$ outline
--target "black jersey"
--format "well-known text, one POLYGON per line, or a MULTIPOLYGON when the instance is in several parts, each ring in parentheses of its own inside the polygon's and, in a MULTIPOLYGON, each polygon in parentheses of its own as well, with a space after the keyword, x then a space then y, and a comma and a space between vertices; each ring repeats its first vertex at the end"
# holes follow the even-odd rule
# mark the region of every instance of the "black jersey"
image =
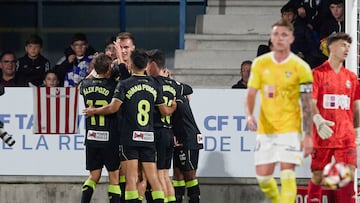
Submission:
POLYGON ((154 113, 155 105, 165 104, 164 102, 162 94, 155 82, 153 78, 143 75, 134 75, 129 78, 120 82, 116 88, 114 98, 118 99, 123 102, 121 107, 123 115, 122 118, 121 132, 122 136, 120 141, 122 145, 131 146, 138 146, 155 147, 154 136, 154 128, 153 124, 154 120, 154 113))
POLYGON ((201 134, 199 129, 194 118, 188 99, 184 96, 182 96, 176 99, 177 103, 177 108, 173 114, 172 117, 173 126, 173 130, 178 142, 182 145, 184 149, 202 149, 203 147, 201 134))
MULTIPOLYGON (((159 76, 155 77, 154 78, 156 82, 159 86, 160 91, 162 91, 164 102, 167 106, 171 106, 171 105, 173 101, 174 97, 179 97, 182 95, 183 89, 182 84, 179 83, 174 80, 167 77, 159 76)), ((155 129, 158 128, 171 128, 171 117, 170 115, 166 116, 161 115, 160 111, 157 107, 155 110, 154 119, 154 125, 155 129)))
POLYGON ((26 55, 18 59, 17 71, 16 72, 18 79, 27 85, 25 86, 28 86, 28 82, 32 82, 31 83, 36 86, 39 86, 43 84, 43 80, 46 72, 50 70, 50 64, 48 60, 48 59, 41 55, 40 55, 35 59, 30 59, 28 55, 26 55))
MULTIPOLYGON (((108 115, 94 115, 90 117, 86 118, 86 135, 85 144, 89 146, 105 147, 110 145, 114 146, 119 145, 119 135, 117 125, 118 127, 118 118, 116 113, 108 115)), ((84 79, 80 86, 80 92, 83 96, 85 105, 87 108, 90 104, 95 107, 99 107, 104 106, 110 103, 112 99, 115 87, 116 87, 117 81, 113 79, 100 78, 84 79)))

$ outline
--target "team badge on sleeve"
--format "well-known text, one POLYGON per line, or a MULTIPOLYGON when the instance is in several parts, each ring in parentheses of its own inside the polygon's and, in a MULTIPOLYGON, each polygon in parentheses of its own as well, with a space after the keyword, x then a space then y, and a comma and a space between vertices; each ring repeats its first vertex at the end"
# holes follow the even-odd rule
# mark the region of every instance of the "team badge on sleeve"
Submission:
POLYGON ((300 87, 300 93, 311 93, 312 91, 312 84, 301 84, 300 87))
POLYGON ((198 144, 203 144, 203 139, 202 134, 197 134, 197 140, 198 144))

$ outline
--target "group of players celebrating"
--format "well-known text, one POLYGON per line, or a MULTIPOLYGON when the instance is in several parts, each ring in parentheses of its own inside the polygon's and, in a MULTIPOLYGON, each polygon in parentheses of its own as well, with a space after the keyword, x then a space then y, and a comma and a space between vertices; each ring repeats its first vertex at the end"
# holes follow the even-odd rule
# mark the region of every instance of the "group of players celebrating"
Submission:
POLYGON ((95 72, 82 82, 79 87, 86 106, 83 112, 86 117, 86 168, 91 173, 83 186, 81 202, 86 203, 90 202, 94 190, 100 178, 103 166, 107 168, 109 179, 108 195, 110 203, 126 202, 131 203, 141 202, 145 196, 148 202, 160 203, 165 202, 182 202, 186 188, 189 202, 194 203, 200 202, 200 190, 196 175, 199 151, 202 147, 200 131, 197 126, 189 104, 188 95, 192 94, 192 88, 170 78, 169 73, 165 68, 165 55, 159 50, 149 50, 135 49, 134 41, 130 33, 120 33, 114 43, 118 58, 116 62, 108 55, 102 53, 93 58, 92 64, 95 72), (120 77, 124 67, 132 74, 128 78, 120 77), (173 182, 169 176, 169 171, 173 159, 173 182))

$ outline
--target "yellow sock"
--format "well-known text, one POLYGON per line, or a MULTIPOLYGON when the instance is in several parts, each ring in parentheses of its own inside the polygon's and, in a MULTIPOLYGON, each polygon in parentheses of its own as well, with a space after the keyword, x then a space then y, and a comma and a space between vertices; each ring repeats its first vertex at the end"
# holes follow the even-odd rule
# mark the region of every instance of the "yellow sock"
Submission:
POLYGON ((280 196, 277 184, 275 179, 271 176, 257 176, 257 179, 261 190, 272 202, 273 203, 279 203, 280 197, 280 196))
POLYGON ((281 202, 287 203, 288 202, 295 202, 296 198, 297 190, 295 174, 296 173, 292 170, 283 170, 280 172, 281 186, 282 184, 281 195, 281 202))

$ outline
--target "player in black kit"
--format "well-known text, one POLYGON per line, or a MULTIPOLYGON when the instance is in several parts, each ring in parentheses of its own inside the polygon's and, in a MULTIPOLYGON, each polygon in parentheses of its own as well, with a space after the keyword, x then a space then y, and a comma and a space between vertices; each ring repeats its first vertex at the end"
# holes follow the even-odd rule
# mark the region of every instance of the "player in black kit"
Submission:
POLYGON ((133 76, 119 83, 115 90, 114 97, 109 105, 98 108, 88 108, 84 110, 85 114, 90 115, 109 114, 118 111, 121 105, 123 115, 121 133, 123 137, 120 141, 122 145, 121 156, 122 161, 126 162, 125 176, 126 180, 125 200, 130 203, 138 203, 139 194, 137 190, 138 170, 138 164, 140 161, 147 179, 152 187, 152 196, 155 203, 160 203, 164 202, 164 194, 158 178, 155 160, 156 158, 153 120, 154 109, 157 105, 162 115, 170 115, 176 108, 176 102, 173 102, 172 106, 165 105, 162 94, 152 78, 145 75, 145 69, 148 63, 148 57, 145 51, 139 50, 134 50, 131 55, 133 76))
MULTIPOLYGON (((189 203, 199 203, 200 199, 200 189, 196 175, 197 165, 198 167, 199 150, 203 148, 202 137, 194 118, 187 96, 183 96, 178 98, 177 99, 177 108, 172 117, 173 125, 173 129, 176 139, 173 160, 173 184, 175 189, 176 203, 181 203, 185 192, 185 187, 187 190, 187 194, 189 198, 189 203)), ((190 95, 193 89, 189 86, 184 84, 184 91, 183 95, 190 95)))
MULTIPOLYGON (((175 194, 169 175, 169 170, 171 166, 171 162, 173 154, 174 144, 174 135, 172 129, 171 116, 165 116, 161 115, 158 109, 155 109, 154 121, 155 135, 156 146, 157 156, 157 165, 158 173, 165 195, 165 200, 166 198, 168 203, 176 201, 175 194)), ((147 67, 146 71, 148 75, 153 76, 162 91, 163 96, 165 103, 170 107, 175 97, 180 97, 182 92, 182 85, 174 80, 163 75, 165 68, 165 58, 164 53, 157 49, 147 51, 150 59, 149 65, 147 67)), ((147 193, 147 200, 149 195, 147 193)))
MULTIPOLYGON (((116 129, 117 129, 118 120, 116 113, 105 115, 94 115, 86 117, 86 136, 85 140, 86 150, 86 169, 90 171, 89 177, 85 182, 83 186, 82 193, 81 203, 89 203, 91 199, 94 190, 101 176, 101 172, 104 164, 109 174, 109 185, 108 189, 109 201, 111 203, 120 203, 119 172, 120 159, 119 154, 119 134, 116 129)), ((110 78, 112 58, 104 54, 100 54, 93 60, 94 67, 97 73, 97 77, 83 80, 80 86, 80 94, 83 95, 85 106, 101 107, 110 103, 117 83, 116 79, 110 78)))

